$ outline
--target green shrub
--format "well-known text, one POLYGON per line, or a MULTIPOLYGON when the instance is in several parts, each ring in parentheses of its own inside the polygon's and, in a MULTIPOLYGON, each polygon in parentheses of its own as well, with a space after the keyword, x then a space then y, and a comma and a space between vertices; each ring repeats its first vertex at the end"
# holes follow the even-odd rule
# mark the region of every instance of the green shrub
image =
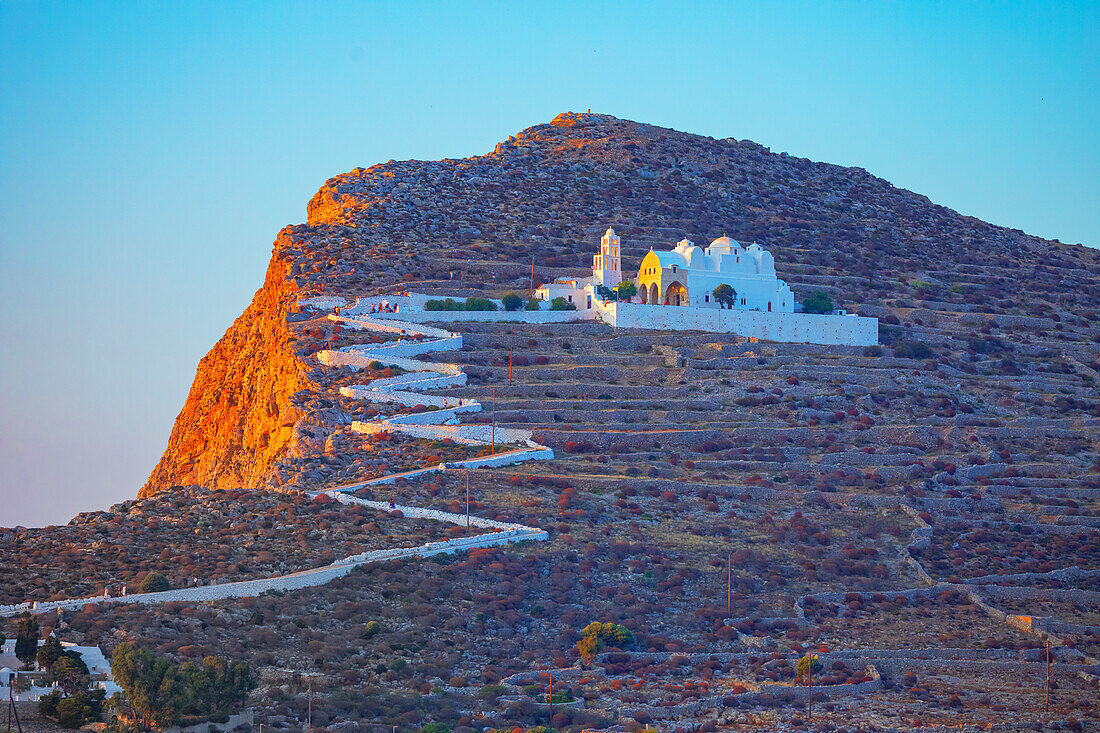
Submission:
POLYGON ((536 311, 540 310, 540 303, 539 299, 534 298, 530 298, 527 302, 525 310, 530 311, 536 311))
POLYGON ((464 304, 451 298, 442 300, 434 299, 426 301, 425 306, 425 310, 430 311, 461 311, 466 309, 464 304))
POLYGON ((930 358, 934 355, 934 351, 925 343, 918 341, 909 341, 899 340, 892 344, 894 355, 899 358, 924 359, 930 358))
POLYGON ((497 307, 494 302, 485 298, 471 297, 466 299, 465 306, 465 311, 496 311, 497 307))
POLYGON ((378 634, 381 630, 381 624, 376 620, 372 620, 365 625, 363 630, 360 635, 360 638, 364 639, 368 639, 378 634))
POLYGON ((150 571, 141 582, 139 589, 141 593, 148 593, 165 591, 170 589, 170 584, 167 577, 163 573, 156 571, 150 571))
POLYGON ((802 303, 802 309, 804 313, 827 314, 832 313, 836 308, 830 297, 824 291, 816 291, 806 298, 802 303))
POLYGON ((507 292, 502 299, 502 303, 504 310, 509 312, 518 310, 523 304, 523 300, 520 296, 513 292, 507 292))
POLYGON ((559 311, 576 310, 576 306, 566 300, 566 298, 558 296, 552 300, 550 309, 554 311, 559 311))

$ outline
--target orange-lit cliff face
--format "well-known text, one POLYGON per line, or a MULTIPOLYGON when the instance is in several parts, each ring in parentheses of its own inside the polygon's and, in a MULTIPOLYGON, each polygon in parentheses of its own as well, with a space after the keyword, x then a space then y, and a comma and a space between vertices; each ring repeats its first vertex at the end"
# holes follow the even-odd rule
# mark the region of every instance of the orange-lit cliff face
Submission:
POLYGON ((305 365, 293 350, 285 316, 298 298, 297 282, 291 275, 292 264, 282 253, 294 240, 289 228, 279 235, 263 286, 256 293, 252 302, 199 364, 188 398, 175 422, 167 448, 139 495, 144 497, 176 485, 199 485, 211 488, 262 486, 269 482, 271 465, 285 452, 302 411, 291 402, 292 395, 311 386, 305 365))

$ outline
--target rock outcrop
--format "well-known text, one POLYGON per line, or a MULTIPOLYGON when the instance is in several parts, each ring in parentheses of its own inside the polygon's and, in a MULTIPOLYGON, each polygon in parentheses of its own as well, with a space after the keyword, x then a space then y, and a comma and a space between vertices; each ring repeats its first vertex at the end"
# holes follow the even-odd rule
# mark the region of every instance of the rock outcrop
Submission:
POLYGON ((298 298, 298 285, 291 273, 293 265, 281 252, 292 244, 294 235, 290 228, 279 235, 263 286, 256 293, 252 302, 198 365, 194 382, 175 424, 166 451, 138 496, 146 497, 175 485, 195 484, 211 488, 227 488, 268 484, 272 465, 289 450, 297 423, 305 417, 294 401, 294 394, 313 388, 307 367, 291 345, 294 338, 286 321, 298 298))

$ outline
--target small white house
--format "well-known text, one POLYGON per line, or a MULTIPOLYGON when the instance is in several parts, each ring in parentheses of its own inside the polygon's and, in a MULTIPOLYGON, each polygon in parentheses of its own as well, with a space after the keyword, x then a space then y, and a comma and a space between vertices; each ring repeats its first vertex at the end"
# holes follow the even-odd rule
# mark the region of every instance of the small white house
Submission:
POLYGON ((601 240, 600 252, 593 256, 592 276, 583 278, 559 278, 550 283, 543 284, 535 292, 535 297, 549 302, 560 296, 581 311, 592 310, 597 286, 613 288, 622 282, 620 239, 612 228, 608 228, 601 240))

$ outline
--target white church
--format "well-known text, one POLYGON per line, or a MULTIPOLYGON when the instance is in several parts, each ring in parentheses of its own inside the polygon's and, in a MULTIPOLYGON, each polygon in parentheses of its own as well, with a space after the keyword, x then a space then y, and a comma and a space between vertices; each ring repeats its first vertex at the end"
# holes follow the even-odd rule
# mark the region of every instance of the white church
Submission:
MULTIPOLYGON (((685 306, 704 308, 722 308, 712 294, 719 285, 728 284, 735 292, 734 309, 790 313, 795 312, 795 299, 789 286, 777 277, 773 255, 755 243, 746 247, 723 235, 704 249, 684 238, 670 251, 650 251, 643 258, 635 282, 639 294, 631 302, 648 305, 685 306)), ((593 256, 592 276, 585 278, 561 278, 541 286, 535 295, 548 302, 560 296, 580 310, 589 310, 599 303, 598 287, 614 288, 623 282, 621 267, 620 239, 610 227, 601 238, 600 251, 593 256)))

